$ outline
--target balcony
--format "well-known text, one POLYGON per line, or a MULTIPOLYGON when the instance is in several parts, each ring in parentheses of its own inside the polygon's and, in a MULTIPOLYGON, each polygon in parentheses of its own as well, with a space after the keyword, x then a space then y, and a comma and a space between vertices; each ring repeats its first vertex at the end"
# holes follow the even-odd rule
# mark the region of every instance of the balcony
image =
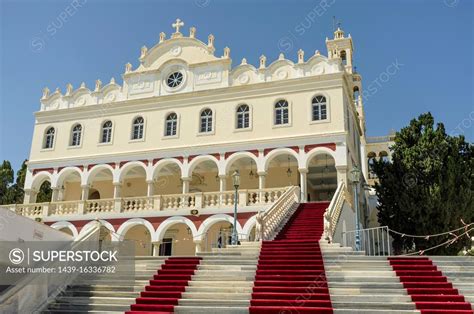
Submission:
MULTIPOLYGON (((223 212, 233 209, 235 200, 235 191, 224 191, 222 192, 213 192, 159 195, 150 196, 102 199, 78 201, 65 201, 23 204, 2 205, 2 206, 19 214, 34 219, 40 219, 46 221, 67 220, 65 219, 85 220, 107 218, 117 218, 161 216, 182 215, 223 212)), ((254 211, 266 208, 272 204, 286 191, 288 187, 256 189, 239 190, 237 202, 240 211, 254 211)))

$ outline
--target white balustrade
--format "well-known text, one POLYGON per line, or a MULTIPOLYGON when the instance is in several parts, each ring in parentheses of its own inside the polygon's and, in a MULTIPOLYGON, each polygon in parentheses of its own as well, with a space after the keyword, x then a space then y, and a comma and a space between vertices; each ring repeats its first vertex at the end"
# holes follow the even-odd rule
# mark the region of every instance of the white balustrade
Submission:
POLYGON ((182 208, 194 208, 195 202, 195 194, 191 193, 186 193, 188 194, 182 194, 162 195, 161 198, 161 210, 177 209, 182 208))
POLYGON ((52 215, 69 215, 78 213, 79 203, 81 202, 77 201, 62 201, 60 202, 55 202, 50 204, 50 209, 49 214, 52 215))
POLYGON ((85 214, 98 213, 105 213, 114 211, 114 199, 98 199, 96 200, 89 200, 85 201, 84 212, 85 214))
MULTIPOLYGON (((219 192, 192 193, 165 195, 157 195, 149 197, 134 197, 103 199, 80 201, 63 201, 47 203, 43 203, 3 205, 18 214, 34 218, 38 217, 71 215, 104 214, 113 212, 118 213, 127 213, 145 211, 158 210, 163 211, 168 210, 214 208, 232 208, 235 204, 235 190, 219 192)), ((241 189, 238 192, 237 200, 240 207, 269 205, 276 203, 290 188, 284 188, 252 189, 251 190, 241 189)))
POLYGON ((340 181, 340 182, 332 199, 329 206, 324 214, 324 237, 331 242, 336 229, 336 227, 340 217, 344 202, 346 199, 346 190, 344 181, 340 181))
POLYGON ((267 202, 274 199, 275 201, 268 211, 267 211, 257 219, 257 230, 260 230, 261 234, 256 238, 266 240, 271 239, 276 233, 278 227, 282 226, 282 222, 287 219, 292 215, 298 204, 300 199, 300 188, 296 186, 291 186, 293 187, 286 188, 281 191, 265 191, 265 200, 261 200, 267 202))
POLYGON ((153 201, 151 197, 130 197, 126 198, 122 198, 121 204, 123 205, 121 207, 123 212, 129 212, 138 211, 149 210, 153 208, 153 201))
POLYGON ((20 204, 14 205, 15 212, 20 215, 21 215, 34 218, 36 217, 40 217, 44 215, 44 210, 48 208, 48 203, 35 203, 33 204, 20 204))

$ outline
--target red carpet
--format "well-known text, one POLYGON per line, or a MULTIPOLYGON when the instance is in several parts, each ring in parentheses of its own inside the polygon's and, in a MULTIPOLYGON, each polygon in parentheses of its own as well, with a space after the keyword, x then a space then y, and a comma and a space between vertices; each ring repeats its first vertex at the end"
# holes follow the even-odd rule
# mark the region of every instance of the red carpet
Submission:
POLYGON ((173 313, 175 304, 177 305, 182 293, 194 274, 201 258, 197 257, 169 257, 154 276, 150 283, 136 300, 136 304, 131 305, 131 311, 126 312, 127 314, 150 313, 158 314, 173 313))
POLYGON ((263 241, 258 263, 251 302, 249 310, 251 314, 311 313, 333 313, 332 305, 330 299, 319 242, 323 232, 323 213, 330 203, 313 203, 301 204, 291 219, 273 241, 263 241))
POLYGON ((456 314, 474 314, 471 307, 470 303, 465 301, 464 297, 458 293, 458 289, 454 289, 452 285, 432 261, 427 257, 388 257, 390 264, 411 297, 417 308, 423 314, 456 314))

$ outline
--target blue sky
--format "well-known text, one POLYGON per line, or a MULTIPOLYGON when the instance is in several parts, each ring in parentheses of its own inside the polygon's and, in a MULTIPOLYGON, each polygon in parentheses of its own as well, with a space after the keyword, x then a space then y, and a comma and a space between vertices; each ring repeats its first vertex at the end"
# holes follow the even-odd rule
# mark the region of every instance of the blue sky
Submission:
POLYGON ((215 34, 216 54, 221 55, 224 47, 229 45, 234 67, 244 57, 252 64, 257 65, 259 56, 265 54, 269 63, 276 59, 282 50, 289 59, 296 60, 298 48, 304 49, 308 58, 318 49, 326 55, 325 38, 332 35, 333 15, 342 22, 342 28, 352 35, 355 47, 354 60, 367 91, 365 103, 368 135, 386 135, 392 129, 399 129, 420 113, 431 111, 437 120, 444 122, 448 131, 463 134, 472 142, 474 135, 473 58, 473 5, 471 0, 385 0, 364 1, 342 0, 259 1, 203 0, 178 1, 102 0, 34 1, 0 1, 1 27, 0 102, 1 110, 0 133, 0 160, 9 159, 16 169, 24 158, 28 158, 34 122, 33 112, 39 110, 42 87, 48 86, 52 91, 58 86, 64 93, 66 84, 70 82, 77 88, 83 80, 92 89, 97 78, 107 83, 114 76, 120 83, 125 63, 131 62, 136 68, 141 46, 153 46, 158 40, 160 32, 172 33, 171 23, 178 17, 185 21, 184 34, 192 26, 197 27, 197 37, 206 42, 209 33, 215 34))

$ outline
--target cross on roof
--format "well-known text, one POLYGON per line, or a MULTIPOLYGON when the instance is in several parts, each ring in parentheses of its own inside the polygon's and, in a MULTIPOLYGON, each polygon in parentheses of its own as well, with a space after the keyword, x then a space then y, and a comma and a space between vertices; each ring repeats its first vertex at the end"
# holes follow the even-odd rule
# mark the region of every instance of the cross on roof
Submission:
POLYGON ((180 27, 184 26, 184 22, 182 22, 179 18, 175 20, 177 21, 176 22, 172 24, 172 27, 176 28, 176 33, 180 33, 179 32, 180 27))

